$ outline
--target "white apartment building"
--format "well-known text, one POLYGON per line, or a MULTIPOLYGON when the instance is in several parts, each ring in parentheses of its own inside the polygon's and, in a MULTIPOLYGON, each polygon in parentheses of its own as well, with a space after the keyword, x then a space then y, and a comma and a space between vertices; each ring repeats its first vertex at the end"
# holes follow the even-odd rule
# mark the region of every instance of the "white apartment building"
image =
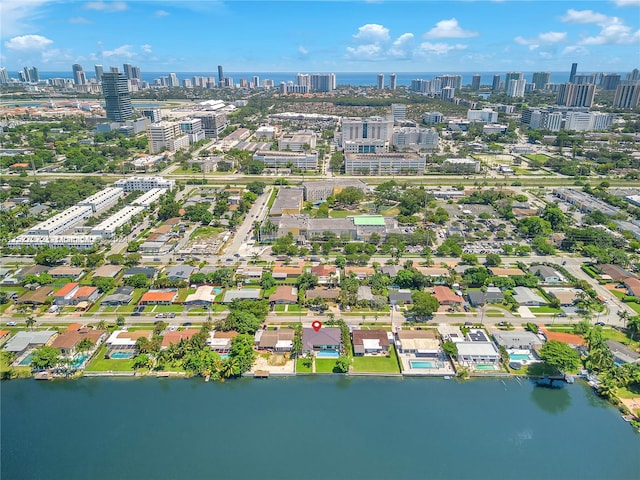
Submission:
POLYGON ((158 188, 172 190, 175 186, 175 180, 169 179, 165 179, 159 176, 136 176, 117 180, 113 186, 122 188, 125 192, 136 191, 147 191, 158 188))
POLYGON ((483 134, 501 134, 506 133, 507 129, 508 129, 508 125, 504 124, 486 124, 484 125, 483 126, 483 134))
POLYGON ((613 115, 599 112, 568 112, 566 116, 565 125, 565 130, 581 131, 602 130, 607 130, 611 127, 613 120, 613 115))
POLYGON ((394 121, 401 121, 406 119, 406 113, 407 111, 406 104, 392 104, 391 107, 391 113, 393 117, 394 121))
POLYGON ((404 127, 394 129, 392 140, 392 145, 400 149, 408 148, 421 149, 427 149, 431 150, 437 147, 439 138, 438 133, 435 129, 431 129, 414 127, 404 127))
POLYGON ((103 238, 96 235, 20 235, 8 242, 8 247, 17 247, 28 246, 37 247, 41 246, 58 247, 65 247, 81 249, 87 249, 92 247, 103 238))
POLYGON ((273 126, 260 126, 256 131, 254 137, 254 138, 258 139, 263 138, 270 139, 274 139, 276 134, 276 128, 273 126))
POLYGON ((342 119, 342 141, 361 140, 365 139, 382 140, 387 142, 391 141, 393 133, 393 116, 388 116, 384 117, 378 116, 373 116, 368 118, 354 117, 346 117, 342 119))
POLYGON ((442 167, 445 172, 458 173, 480 173, 480 162, 469 158, 448 158, 443 161, 442 167))
POLYGON ((283 135, 278 141, 278 146, 279 150, 287 150, 297 152, 303 151, 303 146, 307 145, 311 149, 315 149, 316 145, 316 134, 312 131, 302 131, 283 135))
POLYGON ((155 154, 164 150, 175 151, 181 148, 188 147, 189 143, 189 137, 181 131, 179 123, 169 122, 164 121, 148 125, 147 130, 149 149, 150 154, 155 154))
POLYGON ((116 233, 116 229, 124 225, 130 221, 132 217, 145 211, 145 207, 139 206, 127 206, 120 211, 104 220, 104 221, 92 228, 91 235, 95 235, 107 238, 113 238, 116 233))
POLYGON ((94 213, 110 207, 117 202, 124 192, 122 188, 116 187, 109 187, 85 199, 78 203, 79 206, 90 206, 94 213))
POLYGON ((68 230, 87 219, 93 215, 93 210, 91 206, 82 205, 77 205, 65 210, 59 214, 40 223, 30 228, 27 233, 30 235, 54 235, 68 230))
POLYGON ((467 115, 467 120, 474 122, 497 123, 498 119, 498 112, 493 111, 491 108, 484 108, 481 110, 468 110, 467 115))
POLYGON ((138 206, 149 207, 152 203, 156 201, 165 193, 166 193, 166 189, 160 188, 155 188, 148 191, 142 195, 131 202, 131 205, 138 206))
POLYGON ((379 175, 412 174, 420 174, 424 172, 426 163, 425 157, 412 152, 406 152, 402 153, 385 153, 381 154, 359 153, 345 153, 345 173, 348 175, 379 175))
POLYGON ((428 112, 424 113, 422 118, 422 122, 427 125, 431 125, 441 123, 443 122, 443 114, 440 112, 428 112))
POLYGON ((277 151, 259 151, 254 152, 253 159, 264 163, 266 168, 285 168, 289 165, 302 170, 316 170, 318 166, 318 156, 317 152, 299 152, 277 151))
POLYGON ((531 113, 530 126, 531 129, 544 129, 552 131, 560 131, 563 120, 563 116, 561 112, 551 112, 537 110, 531 113))
POLYGON ((526 80, 522 79, 517 80, 512 78, 508 83, 507 90, 507 96, 512 97, 524 97, 524 95, 526 84, 526 80))

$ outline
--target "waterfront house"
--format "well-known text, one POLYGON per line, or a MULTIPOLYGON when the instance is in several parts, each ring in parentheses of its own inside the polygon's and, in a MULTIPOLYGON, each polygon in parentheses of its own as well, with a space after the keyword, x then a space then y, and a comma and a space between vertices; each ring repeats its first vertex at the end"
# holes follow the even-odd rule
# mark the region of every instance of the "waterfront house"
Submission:
POLYGON ((161 349, 165 349, 173 344, 177 344, 184 339, 186 341, 191 339, 195 335, 199 332, 199 330, 193 329, 187 329, 184 330, 167 331, 164 335, 162 340, 161 349))
POLYGON ((302 336, 303 352, 334 351, 338 353, 341 351, 341 329, 336 327, 323 327, 316 331, 312 328, 303 328, 302 336))
POLYGON ((258 350, 268 351, 280 353, 291 352, 293 345, 293 340, 295 333, 293 329, 284 328, 280 328, 277 330, 258 330, 255 335, 256 346, 258 350))
POLYGON ((108 346, 108 350, 106 356, 110 357, 112 353, 125 351, 133 355, 135 354, 137 350, 136 343, 139 338, 151 339, 153 331, 149 330, 138 330, 134 331, 120 330, 115 330, 106 341, 106 345, 108 346))
POLYGON ((604 341, 609 348, 612 354, 614 362, 621 364, 630 363, 638 363, 640 360, 640 353, 619 342, 609 339, 604 341))
POLYGON ((164 289, 162 290, 151 290, 143 294, 138 303, 140 305, 169 305, 173 303, 176 299, 178 295, 178 291, 175 289, 164 289))
POLYGON ((8 341, 4 347, 4 350, 14 353, 18 356, 24 353, 28 349, 50 344, 52 340, 58 335, 58 331, 45 330, 47 331, 19 331, 8 341))
POLYGON ((489 364, 494 365, 499 363, 501 356, 494 344, 491 342, 466 341, 457 343, 456 344, 458 351, 457 360, 461 365, 471 366, 481 364, 489 364))
POLYGON ((547 330, 543 325, 539 324, 538 326, 540 331, 545 337, 548 342, 553 340, 568 344, 573 347, 584 346, 588 345, 583 337, 579 335, 570 333, 560 332, 555 332, 547 330))
POLYGON ((214 351, 220 354, 227 354, 230 352, 231 344, 233 338, 238 335, 238 332, 232 331, 211 331, 205 343, 214 351))
POLYGON ((354 330, 352 334, 353 342, 354 355, 358 356, 371 355, 386 354, 389 349, 389 340, 387 332, 383 330, 354 330))
POLYGON ((62 355, 71 359, 77 352, 77 346, 83 339, 88 338, 93 344, 95 346, 99 345, 107 337, 107 330, 102 330, 89 328, 81 324, 70 324, 66 330, 55 338, 51 344, 51 347, 60 349, 62 355))
POLYGON ((541 346, 544 342, 535 334, 528 331, 513 331, 509 332, 505 331, 498 331, 493 334, 496 343, 500 346, 502 346, 507 349, 532 350, 536 346, 541 346))
POLYGON ((401 330, 396 333, 396 346, 399 353, 406 354, 412 354, 419 357, 437 358, 441 352, 441 349, 437 331, 434 329, 428 329, 424 330, 401 330))
POLYGON ((282 285, 277 287, 274 293, 269 296, 269 301, 272 306, 278 304, 297 304, 298 300, 298 292, 297 288, 290 286, 286 285, 282 285))

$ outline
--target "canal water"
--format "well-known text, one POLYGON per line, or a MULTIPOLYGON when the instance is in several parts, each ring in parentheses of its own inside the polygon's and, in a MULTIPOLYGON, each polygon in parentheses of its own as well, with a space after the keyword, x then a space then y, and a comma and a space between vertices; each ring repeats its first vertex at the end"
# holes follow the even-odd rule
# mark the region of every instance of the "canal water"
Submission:
POLYGON ((618 411, 597 397, 585 384, 575 384, 559 390, 536 387, 527 381, 493 379, 465 381, 432 379, 360 378, 329 376, 237 380, 218 383, 178 379, 85 379, 56 382, 21 380, 0 383, 1 479, 280 479, 564 479, 640 479, 640 437, 622 419, 618 411))

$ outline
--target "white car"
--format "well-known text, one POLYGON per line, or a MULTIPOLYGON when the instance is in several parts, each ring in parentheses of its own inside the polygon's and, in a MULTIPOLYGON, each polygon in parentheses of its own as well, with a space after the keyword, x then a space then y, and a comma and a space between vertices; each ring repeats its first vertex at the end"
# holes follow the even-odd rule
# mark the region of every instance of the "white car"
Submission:
POLYGON ((10 321, 5 324, 8 326, 16 326, 17 324, 18 323, 14 321, 10 321))

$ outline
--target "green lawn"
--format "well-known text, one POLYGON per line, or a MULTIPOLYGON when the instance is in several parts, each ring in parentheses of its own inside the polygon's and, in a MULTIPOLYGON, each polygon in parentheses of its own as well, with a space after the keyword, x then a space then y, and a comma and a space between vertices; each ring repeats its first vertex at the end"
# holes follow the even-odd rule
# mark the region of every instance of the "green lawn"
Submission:
POLYGON ((299 357, 296 361, 296 372, 299 373, 309 373, 313 372, 311 366, 308 367, 304 365, 304 359, 300 358, 299 357))
POLYGON ((344 210, 331 210, 329 213, 329 217, 332 218, 345 218, 350 215, 354 215, 357 213, 352 211, 344 210))
POLYGON ((616 290, 610 290, 611 295, 612 294, 619 299, 621 299, 625 297, 626 295, 626 293, 622 291, 616 290))
POLYGON ((333 370, 336 364, 336 359, 320 359, 316 358, 315 361, 316 369, 316 373, 333 373, 333 370))
POLYGON ((207 237, 215 235, 220 233, 224 230, 219 227, 204 226, 200 226, 191 234, 190 238, 191 240, 196 239, 202 237, 207 237))
POLYGON ((285 305, 279 305, 279 304, 274 306, 274 311, 277 312, 285 312, 285 305))
POLYGON ((392 345, 390 348, 390 357, 384 357, 379 356, 375 357, 354 357, 353 364, 353 371, 361 373, 400 373, 395 349, 392 345))
POLYGON ((156 313, 167 313, 169 312, 180 313, 183 311, 184 307, 183 305, 157 305, 154 311, 156 313))
POLYGON ((133 371, 133 359, 104 359, 107 349, 104 345, 99 352, 94 357, 87 366, 86 371, 115 371, 119 372, 124 371, 133 371))
POLYGON ((636 384, 632 384, 625 388, 618 388, 616 394, 621 398, 635 398, 640 397, 640 386, 636 384))
POLYGON ((640 314, 640 303, 632 302, 627 302, 627 305, 630 307, 639 314, 640 314))
POLYGON ((611 339, 619 342, 625 345, 629 346, 633 349, 637 348, 639 343, 638 340, 632 342, 629 337, 628 337, 623 333, 613 328, 602 328, 602 335, 604 339, 611 339))
POLYGON ((544 314, 553 314, 562 313, 562 310, 557 308, 550 307, 544 306, 540 306, 536 307, 529 307, 530 311, 535 314, 535 313, 544 314))

